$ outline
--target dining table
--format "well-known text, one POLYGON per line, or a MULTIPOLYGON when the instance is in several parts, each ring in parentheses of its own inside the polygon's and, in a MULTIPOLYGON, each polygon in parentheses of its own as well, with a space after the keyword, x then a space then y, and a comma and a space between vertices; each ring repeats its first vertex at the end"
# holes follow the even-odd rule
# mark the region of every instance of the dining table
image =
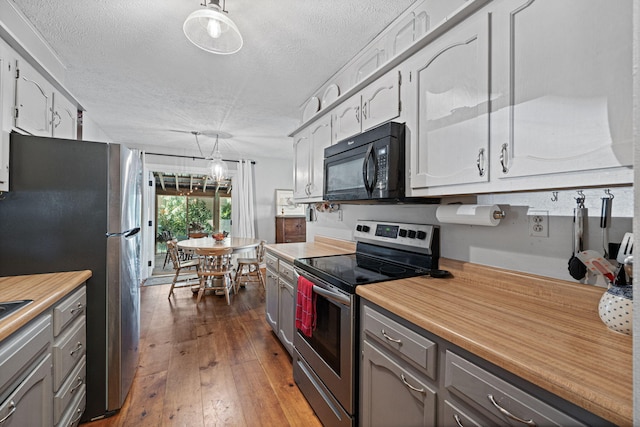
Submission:
POLYGON ((225 248, 233 247, 233 253, 235 254, 255 249, 260 244, 261 240, 259 239, 243 237, 227 237, 220 241, 218 241, 212 237, 203 237, 199 238, 194 238, 178 241, 177 246, 185 252, 195 252, 195 249, 200 248, 208 249, 225 248))

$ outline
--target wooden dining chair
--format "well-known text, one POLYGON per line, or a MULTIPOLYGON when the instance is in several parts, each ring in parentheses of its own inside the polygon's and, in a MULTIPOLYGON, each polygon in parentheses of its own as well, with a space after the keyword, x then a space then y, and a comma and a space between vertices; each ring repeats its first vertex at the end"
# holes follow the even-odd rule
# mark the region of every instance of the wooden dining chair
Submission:
POLYGON ((235 283, 240 285, 242 278, 246 279, 244 283, 257 280, 265 289, 265 280, 262 274, 261 267, 264 261, 265 245, 266 241, 262 240, 256 250, 256 256, 253 258, 237 258, 237 267, 235 277, 235 283))
POLYGON ((232 258, 233 248, 228 247, 226 248, 196 248, 195 251, 199 258, 199 269, 198 274, 200 281, 200 285, 197 300, 197 304, 199 303, 206 290, 223 290, 228 304, 230 306, 230 294, 231 290, 237 291, 234 286, 232 278, 233 269, 232 268, 232 258))
POLYGON ((192 275, 194 268, 197 275, 200 267, 198 260, 184 260, 180 254, 177 245, 177 239, 173 239, 166 242, 167 246, 167 250, 171 259, 175 273, 172 282, 168 297, 169 299, 173 293, 174 288, 187 287, 191 287, 188 277, 182 280, 178 280, 181 273, 186 272, 192 275))

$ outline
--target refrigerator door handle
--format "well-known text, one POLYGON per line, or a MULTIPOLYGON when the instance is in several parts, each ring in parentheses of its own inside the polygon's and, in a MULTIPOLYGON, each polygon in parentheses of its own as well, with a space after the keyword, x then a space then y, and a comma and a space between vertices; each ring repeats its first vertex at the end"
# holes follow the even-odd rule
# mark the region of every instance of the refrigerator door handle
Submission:
POLYGON ((123 236, 126 238, 131 237, 140 232, 140 227, 136 227, 131 229, 120 232, 110 233, 106 233, 106 237, 119 237, 123 236))

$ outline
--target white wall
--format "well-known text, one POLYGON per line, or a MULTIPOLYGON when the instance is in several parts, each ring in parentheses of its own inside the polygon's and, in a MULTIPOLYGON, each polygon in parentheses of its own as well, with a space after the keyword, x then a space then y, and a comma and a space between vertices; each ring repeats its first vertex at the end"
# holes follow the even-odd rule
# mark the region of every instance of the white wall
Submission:
MULTIPOLYGON (((529 207, 540 208, 542 198, 549 199, 552 192, 529 193, 495 196, 478 196, 478 203, 494 203, 497 198, 500 206, 506 213, 506 217, 495 227, 448 224, 440 224, 435 216, 436 205, 341 205, 342 212, 317 212, 317 221, 307 223, 307 240, 313 240, 315 235, 320 234, 352 241, 356 219, 383 220, 414 223, 435 224, 441 226, 441 256, 448 258, 536 274, 566 280, 573 280, 568 273, 567 264, 573 250, 573 223, 574 191, 563 191, 558 194, 560 206, 549 211, 549 238, 531 237, 529 233, 529 207)), ((615 197, 612 207, 612 220, 608 232, 610 241, 620 243, 625 232, 632 232, 633 200, 633 190, 629 187, 610 189, 615 197)), ((599 227, 601 198, 605 196, 603 189, 584 190, 587 196, 586 205, 589 211, 585 249, 602 250, 602 233, 599 227)), ((590 283, 604 285, 602 279, 591 275, 586 279, 590 283)))
MULTIPOLYGON (((640 190, 638 187, 640 183, 640 0, 634 0, 633 21, 634 19, 633 44, 633 108, 634 112, 633 116, 634 120, 633 126, 634 148, 634 185, 635 191, 634 208, 634 212, 640 212, 640 190)), ((634 400, 634 425, 640 425, 640 356, 640 312, 640 303, 638 297, 640 289, 640 280, 638 276, 639 269, 636 264, 634 268, 634 293, 636 297, 634 300, 633 338, 634 370, 633 380, 634 400)), ((635 214, 633 227, 634 231, 634 238, 640 236, 640 217, 635 214)))

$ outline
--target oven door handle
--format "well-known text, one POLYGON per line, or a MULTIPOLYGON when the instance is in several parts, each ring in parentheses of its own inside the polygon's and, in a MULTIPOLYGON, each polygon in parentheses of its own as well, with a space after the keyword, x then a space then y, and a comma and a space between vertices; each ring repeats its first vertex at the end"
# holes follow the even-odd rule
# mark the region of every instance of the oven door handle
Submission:
POLYGON ((341 294, 333 292, 313 284, 313 292, 314 292, 327 298, 333 299, 333 300, 346 306, 350 306, 350 302, 349 298, 341 294))
MULTIPOLYGON (((333 300, 350 308, 351 304, 350 298, 340 293, 334 292, 314 284, 313 287, 313 292, 333 300)), ((301 275, 312 282, 313 280, 303 275, 295 268, 294 273, 296 277, 296 281, 301 275)))

